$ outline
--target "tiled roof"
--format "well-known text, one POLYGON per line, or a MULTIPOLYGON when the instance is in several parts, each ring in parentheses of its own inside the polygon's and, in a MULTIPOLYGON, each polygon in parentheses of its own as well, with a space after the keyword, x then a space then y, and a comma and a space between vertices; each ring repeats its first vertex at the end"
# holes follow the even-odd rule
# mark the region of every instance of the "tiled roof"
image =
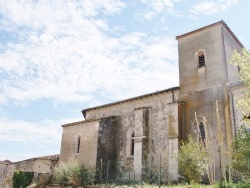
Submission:
POLYGON ((5 161, 0 161, 0 164, 7 164, 5 165, 10 164, 13 163, 9 160, 3 160, 5 161))
POLYGON ((23 161, 34 161, 38 159, 50 160, 54 161, 59 160, 60 156, 59 154, 54 154, 56 155, 50 155, 46 156, 36 157, 28 159, 26 159, 21 161, 13 162, 15 163, 19 163, 23 161))
POLYGON ((85 109, 82 110, 82 113, 84 117, 86 116, 86 112, 90 110, 92 110, 106 107, 122 103, 128 102, 139 99, 152 96, 155 95, 156 95, 167 92, 175 90, 179 90, 180 87, 173 87, 171 88, 170 88, 163 90, 147 94, 138 96, 136 97, 131 98, 123 100, 122 100, 115 102, 102 105, 98 106, 85 109))
POLYGON ((11 161, 7 159, 7 160, 2 161, 2 162, 7 163, 12 163, 12 161, 11 161))
POLYGON ((198 29, 193 31, 189 32, 188 33, 177 36, 176 37, 177 40, 183 38, 187 36, 189 36, 198 32, 206 30, 219 25, 223 25, 235 40, 239 45, 242 49, 244 47, 243 45, 232 31, 228 26, 222 19, 221 21, 217 22, 214 23, 198 29))
POLYGON ((65 127, 76 125, 90 122, 97 121, 100 119, 88 119, 90 120, 85 120, 71 123, 68 123, 60 126, 65 127))
POLYGON ((60 156, 61 155, 57 154, 55 155, 51 155, 45 156, 37 157, 34 159, 39 159, 52 160, 59 160, 60 156))

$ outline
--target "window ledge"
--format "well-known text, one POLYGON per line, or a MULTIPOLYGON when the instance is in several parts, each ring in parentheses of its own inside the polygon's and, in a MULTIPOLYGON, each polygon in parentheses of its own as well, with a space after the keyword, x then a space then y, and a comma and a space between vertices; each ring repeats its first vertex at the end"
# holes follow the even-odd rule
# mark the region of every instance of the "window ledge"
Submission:
POLYGON ((203 66, 198 66, 197 69, 204 68, 207 66, 205 65, 201 65, 203 66))

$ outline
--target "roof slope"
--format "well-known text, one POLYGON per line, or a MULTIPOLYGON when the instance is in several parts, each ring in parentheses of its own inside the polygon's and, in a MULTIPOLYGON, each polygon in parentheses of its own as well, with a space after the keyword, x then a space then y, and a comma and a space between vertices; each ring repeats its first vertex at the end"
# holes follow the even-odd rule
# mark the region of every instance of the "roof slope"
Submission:
POLYGON ((122 103, 129 102, 135 100, 136 100, 147 97, 160 94, 163 93, 176 90, 179 90, 180 87, 173 87, 171 88, 167 88, 169 89, 162 90, 155 92, 143 95, 138 96, 123 100, 118 101, 111 103, 106 104, 98 106, 85 109, 82 110, 82 113, 85 118, 86 118, 86 112, 90 110, 93 110, 106 107, 122 103))
POLYGON ((231 35, 234 39, 239 45, 242 48, 244 48, 243 44, 240 41, 228 26, 222 19, 221 21, 217 22, 214 23, 198 29, 192 31, 178 36, 176 36, 177 41, 178 40, 187 36, 189 36, 193 34, 198 33, 198 32, 206 30, 219 25, 223 25, 231 35))
POLYGON ((42 159, 47 160, 55 161, 59 160, 60 156, 59 154, 54 154, 56 155, 49 155, 45 156, 37 157, 32 158, 23 160, 22 161, 12 162, 15 163, 19 163, 23 161, 34 161, 38 159, 42 159))

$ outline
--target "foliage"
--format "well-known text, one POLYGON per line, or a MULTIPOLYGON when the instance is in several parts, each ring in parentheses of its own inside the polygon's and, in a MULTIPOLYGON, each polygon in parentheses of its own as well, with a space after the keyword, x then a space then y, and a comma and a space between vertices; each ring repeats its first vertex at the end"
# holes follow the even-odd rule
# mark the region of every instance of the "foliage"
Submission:
POLYGON ((250 51, 243 49, 242 52, 238 52, 234 51, 234 53, 232 57, 232 63, 235 65, 239 66, 240 71, 239 72, 239 77, 246 87, 246 89, 242 95, 237 101, 238 106, 242 111, 245 118, 243 119, 245 124, 241 128, 237 133, 235 140, 233 144, 234 153, 233 154, 233 167, 241 174, 241 178, 247 180, 245 179, 250 179, 250 133, 247 129, 246 127, 250 128, 250 118, 249 114, 250 110, 250 51))
POLYGON ((242 177, 246 179, 250 179, 250 131, 246 128, 243 125, 240 130, 237 133, 235 140, 233 144, 234 151, 233 156, 233 166, 237 171, 241 173, 242 177))
POLYGON ((218 183, 216 186, 215 184, 215 188, 248 188, 250 187, 250 183, 245 182, 231 183, 224 181, 222 183, 218 183))
POLYGON ((250 187, 250 183, 248 182, 249 183, 245 182, 240 182, 236 184, 236 188, 249 188, 250 187))
POLYGON ((179 168, 180 174, 190 182, 197 183, 201 180, 201 177, 204 172, 206 168, 206 161, 208 157, 208 155, 202 142, 196 140, 190 136, 189 137, 189 141, 187 142, 182 142, 182 145, 180 146, 178 158, 179 168))
MULTIPOLYGON (((238 99, 238 105, 243 112, 246 117, 249 117, 250 107, 250 51, 243 49, 242 52, 240 52, 234 51, 232 58, 232 63, 240 68, 239 75, 240 80, 246 85, 247 89, 248 90, 243 93, 242 92, 242 97, 238 99)), ((249 118, 245 118, 246 123, 250 126, 250 120, 249 118)))
MULTIPOLYGON (((159 170, 151 170, 149 176, 145 176, 144 175, 143 180, 145 184, 150 184, 150 185, 154 184, 158 184, 159 182, 160 177, 160 173, 159 170)), ((166 177, 168 173, 167 170, 162 169, 161 172, 161 183, 166 183, 162 181, 163 177, 166 177)))
POLYGON ((53 176, 53 182, 62 185, 70 185, 74 187, 92 184, 94 179, 94 174, 92 170, 74 160, 70 160, 70 161, 66 163, 62 163, 57 167, 55 169, 53 176))
POLYGON ((15 171, 13 175, 13 179, 12 177, 13 183, 13 187, 16 188, 25 188, 31 184, 34 176, 34 172, 32 171, 15 171))

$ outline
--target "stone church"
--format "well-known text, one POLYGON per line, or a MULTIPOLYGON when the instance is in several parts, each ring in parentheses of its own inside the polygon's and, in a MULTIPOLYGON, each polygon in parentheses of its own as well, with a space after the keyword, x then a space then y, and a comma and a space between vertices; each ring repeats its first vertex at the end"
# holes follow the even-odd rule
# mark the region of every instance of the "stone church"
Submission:
POLYGON ((158 171, 160 165, 164 172, 164 176, 169 181, 178 179, 178 164, 176 159, 178 155, 178 148, 181 140, 187 140, 188 135, 197 135, 198 126, 202 135, 204 129, 203 117, 206 117, 206 123, 210 125, 213 135, 217 134, 217 128, 216 123, 217 119, 216 108, 221 112, 219 114, 221 126, 225 128, 226 120, 225 107, 228 106, 231 128, 234 135, 236 131, 236 127, 241 119, 240 110, 235 107, 235 96, 239 95, 244 86, 239 82, 238 75, 238 68, 229 63, 234 50, 241 51, 243 47, 242 43, 238 39, 224 21, 220 21, 176 37, 178 43, 179 65, 179 86, 111 103, 85 109, 81 110, 85 120, 62 125, 63 129, 61 145, 60 161, 65 162, 71 159, 75 159, 81 163, 97 169, 100 168, 106 169, 109 164, 110 179, 116 180, 118 175, 125 180, 132 179, 140 181, 151 174, 158 171))

